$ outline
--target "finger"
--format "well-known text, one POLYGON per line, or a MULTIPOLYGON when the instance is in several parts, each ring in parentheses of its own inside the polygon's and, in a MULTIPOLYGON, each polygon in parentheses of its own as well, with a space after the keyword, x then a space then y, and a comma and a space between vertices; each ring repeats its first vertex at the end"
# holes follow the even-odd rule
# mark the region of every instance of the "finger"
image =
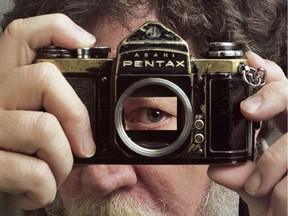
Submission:
POLYGON ((208 175, 211 179, 217 183, 222 185, 232 190, 237 191, 243 188, 244 185, 248 178, 249 178, 256 168, 256 166, 254 162, 248 161, 248 162, 244 164, 227 166, 228 165, 210 165, 208 169, 208 175), (241 173, 241 175, 238 174, 241 173))
POLYGON ((286 77, 284 73, 280 67, 274 62, 264 59, 255 53, 251 51, 247 51, 249 52, 246 52, 245 56, 247 59, 248 65, 254 68, 263 68, 267 71, 267 75, 266 80, 268 83, 276 81, 282 81, 286 80, 286 77))
POLYGON ((44 206, 49 203, 53 201, 55 197, 57 189, 55 180, 50 168, 47 163, 35 157, 25 155, 12 152, 1 151, 0 152, 0 167, 3 167, 5 169, 1 169, 0 176, 0 191, 12 194, 17 195, 20 207, 26 210, 31 210, 39 208, 44 206))
POLYGON ((287 125, 286 123, 287 119, 288 87, 287 89, 288 82, 286 77, 281 68, 273 62, 263 59, 255 53, 251 52, 246 53, 247 60, 249 65, 255 68, 264 67, 267 71, 267 75, 266 80, 268 84, 258 91, 257 93, 241 102, 241 110, 244 116, 249 119, 253 121, 261 121, 269 119, 273 116, 279 130, 284 133, 287 132, 287 125))
POLYGON ((282 113, 287 115, 288 89, 287 87, 288 83, 286 80, 281 82, 273 82, 268 84, 252 96, 245 100, 241 102, 241 109, 243 114, 248 118, 254 121, 261 121, 269 119, 277 114, 282 113))
POLYGON ((56 66, 50 63, 41 63, 39 64, 24 66, 16 69, 0 84, 0 107, 6 110, 39 110, 44 108, 44 110, 54 115, 60 123, 70 143, 72 149, 75 154, 80 157, 91 157, 96 152, 96 147, 92 137, 88 112, 86 108, 70 85, 68 83, 56 66), (1 91, 1 89, 5 89, 5 91, 1 91))
POLYGON ((59 46, 65 47, 69 49, 75 49, 81 47, 92 47, 95 43, 95 38, 70 20, 67 16, 60 14, 53 14, 51 15, 46 15, 23 19, 16 20, 9 24, 0 38, 0 48, 1 46, 0 60, 1 70, 9 71, 13 68, 32 63, 35 57, 37 49, 53 44, 59 46))
POLYGON ((259 197, 266 195, 271 192, 276 184, 282 179, 283 175, 287 173, 288 166, 287 163, 287 134, 280 138, 277 142, 268 148, 261 157, 258 162, 256 171, 253 174, 247 181, 245 185, 245 191, 251 195, 259 197))
POLYGON ((268 216, 287 216, 288 209, 287 208, 287 184, 288 184, 287 180, 287 176, 281 180, 275 187, 272 194, 269 212, 268 216))
MULTIPOLYGON (((58 188, 63 183, 71 171, 73 163, 73 159, 69 143, 56 118, 51 114, 39 112, 19 111, 0 111, 0 149, 4 151, 14 152, 29 155, 35 155, 40 159, 46 162, 49 166, 55 178, 58 188)), ((11 170, 7 171, 11 173, 11 170)))
POLYGON ((208 176, 214 181, 238 193, 244 201, 248 204, 250 216, 254 216, 264 215, 269 210, 270 199, 269 195, 262 197, 256 197, 252 196, 245 191, 244 188, 245 183, 255 170, 257 165, 253 162, 249 161, 247 163, 239 165, 228 166, 216 165, 210 165, 208 171, 208 176))

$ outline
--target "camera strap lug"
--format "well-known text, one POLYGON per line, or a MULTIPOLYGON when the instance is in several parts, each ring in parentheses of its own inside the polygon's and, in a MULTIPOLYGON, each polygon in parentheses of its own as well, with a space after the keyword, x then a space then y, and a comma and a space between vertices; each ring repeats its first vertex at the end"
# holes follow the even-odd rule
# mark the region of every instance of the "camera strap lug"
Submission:
POLYGON ((254 88, 257 88, 266 84, 266 82, 265 77, 266 79, 267 72, 264 68, 260 68, 262 67, 256 69, 247 65, 243 63, 241 63, 238 68, 239 73, 241 73, 244 81, 249 85, 254 88))
MULTIPOLYGON (((251 67, 244 63, 240 63, 240 64, 238 68, 238 72, 241 74, 244 81, 246 83, 249 85, 249 94, 250 96, 257 92, 261 86, 265 85, 266 84, 266 80, 267 73, 266 69, 262 68, 261 67, 256 69, 252 67, 251 67)), ((255 131, 260 124, 259 122, 249 122, 248 125, 248 133, 250 133, 248 140, 248 154, 250 158, 250 160, 254 160, 254 154, 255 150, 254 143, 254 137, 255 131)))

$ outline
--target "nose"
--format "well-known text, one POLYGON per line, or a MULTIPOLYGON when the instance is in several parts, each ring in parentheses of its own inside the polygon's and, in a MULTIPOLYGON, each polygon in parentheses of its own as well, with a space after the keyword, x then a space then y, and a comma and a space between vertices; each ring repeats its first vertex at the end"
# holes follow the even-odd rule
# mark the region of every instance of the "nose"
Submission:
POLYGON ((134 170, 133 166, 127 165, 92 165, 87 167, 82 172, 81 177, 81 181, 83 189, 84 194, 98 196, 104 196, 109 194, 120 189, 127 189, 131 188, 137 184, 137 176, 134 170))

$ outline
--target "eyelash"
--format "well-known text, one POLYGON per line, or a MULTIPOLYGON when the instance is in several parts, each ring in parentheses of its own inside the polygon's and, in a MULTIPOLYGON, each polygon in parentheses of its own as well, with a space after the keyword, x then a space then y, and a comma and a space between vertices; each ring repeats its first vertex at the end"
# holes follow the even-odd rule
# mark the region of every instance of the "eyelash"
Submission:
POLYGON ((132 125, 132 129, 135 130, 135 128, 139 130, 139 129, 144 130, 156 130, 159 128, 172 116, 168 113, 159 109, 157 109, 149 107, 141 107, 132 111, 126 120, 126 124, 131 125, 132 125), (161 118, 159 121, 152 122, 154 121, 149 120, 149 112, 157 112, 153 114, 159 115, 157 114, 159 114, 161 118))

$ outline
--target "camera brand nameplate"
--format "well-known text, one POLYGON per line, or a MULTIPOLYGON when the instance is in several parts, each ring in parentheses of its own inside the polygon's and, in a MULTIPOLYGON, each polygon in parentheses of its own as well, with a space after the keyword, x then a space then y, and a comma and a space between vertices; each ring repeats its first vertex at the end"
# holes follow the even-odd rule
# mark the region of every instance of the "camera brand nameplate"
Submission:
POLYGON ((161 73, 170 74, 188 74, 191 72, 190 65, 190 59, 188 43, 175 33, 163 25, 156 22, 147 22, 121 42, 119 46, 116 71, 116 74, 141 74, 145 73, 152 74, 157 74, 161 73))

